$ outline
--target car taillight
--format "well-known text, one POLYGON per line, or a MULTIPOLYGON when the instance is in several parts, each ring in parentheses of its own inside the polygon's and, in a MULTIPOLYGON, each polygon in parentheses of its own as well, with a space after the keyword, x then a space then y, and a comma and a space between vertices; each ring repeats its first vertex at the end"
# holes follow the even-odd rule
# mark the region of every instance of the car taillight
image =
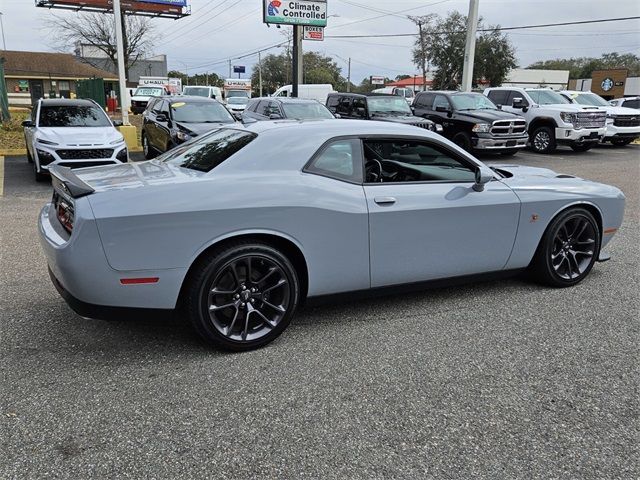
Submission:
POLYGON ((69 233, 71 233, 73 229, 74 217, 74 210, 73 205, 63 198, 56 194, 54 197, 54 206, 56 210, 56 214, 59 221, 65 230, 69 233))

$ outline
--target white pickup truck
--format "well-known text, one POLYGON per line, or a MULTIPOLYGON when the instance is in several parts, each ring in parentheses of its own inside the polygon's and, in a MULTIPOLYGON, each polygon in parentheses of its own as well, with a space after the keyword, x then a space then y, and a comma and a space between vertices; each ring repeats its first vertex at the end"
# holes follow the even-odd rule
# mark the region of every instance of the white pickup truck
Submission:
POLYGON ((574 151, 581 152, 586 151, 599 143, 606 136, 606 112, 596 107, 587 107, 570 103, 566 98, 553 90, 542 88, 498 87, 487 88, 484 92, 495 104, 501 106, 502 110, 523 115, 528 124, 529 142, 532 150, 539 153, 548 153, 554 151, 558 145, 569 145, 574 151))

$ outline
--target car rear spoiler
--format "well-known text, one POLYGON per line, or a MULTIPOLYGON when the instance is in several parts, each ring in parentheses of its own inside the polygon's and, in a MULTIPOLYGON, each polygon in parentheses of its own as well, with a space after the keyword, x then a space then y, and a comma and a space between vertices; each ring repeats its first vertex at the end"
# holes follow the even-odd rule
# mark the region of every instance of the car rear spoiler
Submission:
POLYGON ((52 179, 53 188, 66 195, 73 198, 79 198, 93 193, 95 190, 83 181, 68 167, 53 165, 49 169, 52 179))

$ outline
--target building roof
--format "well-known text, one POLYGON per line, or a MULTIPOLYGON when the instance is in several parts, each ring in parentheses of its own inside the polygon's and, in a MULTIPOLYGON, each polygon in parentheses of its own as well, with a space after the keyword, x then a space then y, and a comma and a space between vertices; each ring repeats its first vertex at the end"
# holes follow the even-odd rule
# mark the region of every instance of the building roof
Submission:
POLYGON ((406 79, 388 83, 384 86, 389 87, 409 87, 426 85, 430 85, 433 83, 432 80, 427 79, 425 83, 425 77, 417 75, 406 79))
POLYGON ((65 78, 103 78, 109 80, 117 80, 117 76, 112 73, 96 68, 86 63, 84 63, 74 55, 62 53, 20 51, 1 51, 0 56, 5 59, 4 69, 7 76, 38 77, 65 78))

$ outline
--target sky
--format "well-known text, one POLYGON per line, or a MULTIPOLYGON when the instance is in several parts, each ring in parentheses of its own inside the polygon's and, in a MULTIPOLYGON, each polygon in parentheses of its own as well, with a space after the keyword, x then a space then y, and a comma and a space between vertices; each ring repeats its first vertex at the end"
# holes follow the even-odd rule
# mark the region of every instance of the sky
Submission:
MULTIPOLYGON (((262 0, 190 0, 192 16, 179 20, 153 19, 158 37, 154 53, 168 55, 169 69, 188 70, 189 74, 212 71, 223 77, 228 77, 228 58, 236 65, 246 65, 248 76, 257 61, 257 55, 241 59, 233 58, 286 40, 283 31, 292 27, 275 28, 262 24, 262 0)), ((586 56, 597 57, 604 53, 613 52, 640 54, 640 19, 617 22, 521 30, 507 34, 515 48, 518 65, 525 67, 538 60, 586 56)), ((364 35, 412 33, 417 29, 405 16, 434 13, 443 16, 452 10, 468 14, 469 0, 328 0, 329 17, 325 35, 364 35)), ((640 16, 640 0, 479 0, 479 12, 485 23, 504 27, 633 16, 640 16)), ((352 60, 351 80, 356 84, 370 75, 382 75, 392 78, 401 74, 412 74, 418 71, 411 61, 412 37, 396 38, 327 38, 322 42, 304 41, 303 50, 312 50, 334 57, 346 78, 348 57, 352 60)), ((44 23, 53 11, 34 7, 34 0, 0 0, 6 46, 10 50, 56 51, 54 38, 44 23)), ((56 11, 60 15, 76 15, 75 13, 56 11)), ((278 53, 277 49, 262 53, 278 53)))

